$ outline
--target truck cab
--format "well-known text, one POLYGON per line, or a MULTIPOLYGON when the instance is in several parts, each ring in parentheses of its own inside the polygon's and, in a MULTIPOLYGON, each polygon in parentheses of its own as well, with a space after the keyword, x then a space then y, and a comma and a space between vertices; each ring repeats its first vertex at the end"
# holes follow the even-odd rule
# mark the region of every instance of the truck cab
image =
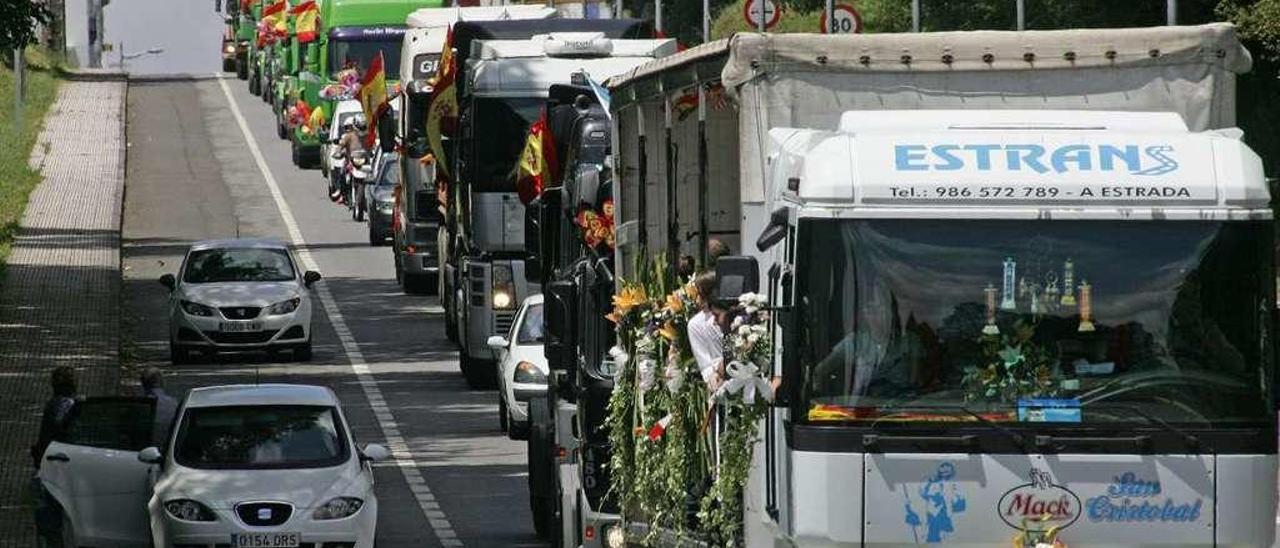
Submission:
POLYGON ((436 293, 440 266, 437 238, 443 219, 443 211, 436 193, 435 156, 428 160, 429 147, 426 140, 425 121, 431 89, 430 81, 436 74, 450 26, 461 21, 477 21, 551 18, 556 15, 555 10, 541 6, 514 5, 494 7, 428 8, 415 11, 405 20, 408 27, 403 40, 400 57, 400 73, 403 79, 403 93, 395 99, 402 113, 397 130, 398 138, 405 146, 405 153, 400 164, 402 186, 397 204, 397 218, 401 221, 393 225, 393 256, 398 280, 406 293, 436 293))
MULTIPOLYGON (((508 330, 518 302, 538 288, 538 271, 530 267, 524 236, 525 206, 516 194, 516 170, 531 125, 541 117, 550 85, 570 82, 574 74, 585 72, 603 79, 676 51, 672 40, 635 40, 610 38, 605 32, 589 30, 594 20, 576 22, 585 30, 538 35, 526 40, 483 40, 473 43, 460 100, 459 136, 453 173, 458 174, 457 190, 448 203, 458 224, 453 232, 457 268, 444 298, 452 298, 463 370, 472 386, 492 385, 494 355, 485 343, 488 337, 508 330)), ((617 27, 618 21, 599 21, 617 27)))

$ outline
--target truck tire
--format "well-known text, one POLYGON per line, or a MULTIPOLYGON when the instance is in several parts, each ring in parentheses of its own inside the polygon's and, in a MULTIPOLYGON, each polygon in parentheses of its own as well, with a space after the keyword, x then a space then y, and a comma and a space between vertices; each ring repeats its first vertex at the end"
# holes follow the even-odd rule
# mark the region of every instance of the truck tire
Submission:
POLYGON ((242 81, 248 79, 248 68, 247 59, 240 57, 236 57, 235 62, 235 70, 237 78, 242 81))
POLYGON ((557 525, 554 521, 555 490, 552 485, 554 478, 554 445, 551 440, 552 434, 550 421, 549 402, 542 398, 534 398, 529 403, 529 412, 530 430, 527 442, 528 489, 530 494, 530 507, 535 533, 539 539, 547 540, 552 537, 553 528, 557 525))
POLYGON ((288 139, 288 128, 279 109, 273 109, 275 112, 277 136, 281 139, 288 139))
POLYGON ((248 85, 248 90, 250 94, 256 96, 261 94, 260 80, 256 74, 249 74, 248 85))
POLYGON ((417 295, 421 295, 428 294, 430 290, 430 281, 428 275, 406 273, 401 270, 402 289, 406 294, 417 295))
POLYGON ((298 167, 302 167, 301 164, 300 150, 297 143, 295 139, 290 139, 291 155, 291 159, 293 164, 298 167))
POLYGON ((486 390, 494 388, 496 375, 493 374, 494 363, 490 361, 476 359, 468 356, 465 350, 460 350, 460 367, 469 387, 474 390, 486 390))

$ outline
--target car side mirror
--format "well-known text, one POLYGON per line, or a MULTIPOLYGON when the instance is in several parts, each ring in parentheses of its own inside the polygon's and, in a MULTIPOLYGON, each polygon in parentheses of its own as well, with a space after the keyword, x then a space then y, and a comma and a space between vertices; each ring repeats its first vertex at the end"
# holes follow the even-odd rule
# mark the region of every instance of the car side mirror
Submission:
POLYGON ((176 279, 174 275, 166 273, 160 276, 158 280, 160 284, 164 286, 170 291, 176 290, 176 279))
POLYGON ((736 302, 739 296, 748 293, 755 293, 759 291, 759 269, 757 260, 753 257, 747 256, 728 256, 719 258, 715 266, 717 283, 716 300, 723 302, 736 302))
POLYGON ((383 461, 390 458, 390 452, 384 446, 377 444, 368 444, 361 451, 361 458, 364 460, 374 462, 383 461))
POLYGON ((509 345, 509 341, 504 337, 499 335, 495 335, 487 338, 487 346, 496 351, 505 350, 509 345))
POLYGON ((137 458, 140 462, 148 464, 161 464, 163 460, 163 456, 159 448, 153 446, 142 449, 138 454, 137 458))
POLYGON ((319 281, 322 277, 320 273, 315 271, 306 271, 303 277, 304 285, 309 288, 319 281))

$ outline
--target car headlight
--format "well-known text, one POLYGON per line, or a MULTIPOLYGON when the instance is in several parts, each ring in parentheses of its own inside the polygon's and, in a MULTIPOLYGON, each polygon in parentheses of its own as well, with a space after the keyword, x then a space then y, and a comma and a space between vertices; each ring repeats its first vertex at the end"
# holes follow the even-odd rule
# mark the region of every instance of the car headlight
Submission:
POLYGON ((363 500, 358 498, 350 497, 338 497, 328 501, 313 512, 312 518, 316 520, 329 520, 346 518, 358 512, 363 506, 363 500))
POLYGON ((539 384, 547 384, 547 376, 532 364, 526 361, 522 361, 517 364, 514 374, 514 383, 539 384))
POLYGON ((214 309, 208 306, 190 301, 182 300, 180 304, 183 310, 188 314, 193 316, 208 317, 214 316, 214 309))
POLYGON ((294 298, 273 304, 267 309, 267 315, 280 315, 292 313, 298 308, 301 300, 298 296, 294 298))
POLYGON ((206 506, 196 501, 187 499, 175 499, 164 503, 165 510, 173 517, 178 520, 196 522, 211 522, 217 520, 216 515, 206 506))

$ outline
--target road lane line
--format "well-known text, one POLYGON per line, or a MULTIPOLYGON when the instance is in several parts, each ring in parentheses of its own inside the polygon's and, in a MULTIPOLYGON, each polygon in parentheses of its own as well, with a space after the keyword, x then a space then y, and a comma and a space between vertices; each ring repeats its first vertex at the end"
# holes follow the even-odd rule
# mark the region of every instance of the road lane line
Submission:
MULTIPOLYGON (((325 284, 319 283, 314 289, 339 339, 353 371, 376 418, 393 458, 395 466, 400 470, 427 521, 440 544, 447 547, 463 547, 462 543, 444 513, 435 508, 430 511, 423 507, 427 502, 434 502, 435 498, 426 483, 404 439, 365 359, 330 291, 325 284)), ((230 106, 232 113, 244 136, 250 152, 266 183, 289 234, 289 239, 296 249, 296 254, 306 270, 319 271, 318 265, 307 248, 305 240, 288 204, 224 78, 219 77, 218 82, 230 106)))

